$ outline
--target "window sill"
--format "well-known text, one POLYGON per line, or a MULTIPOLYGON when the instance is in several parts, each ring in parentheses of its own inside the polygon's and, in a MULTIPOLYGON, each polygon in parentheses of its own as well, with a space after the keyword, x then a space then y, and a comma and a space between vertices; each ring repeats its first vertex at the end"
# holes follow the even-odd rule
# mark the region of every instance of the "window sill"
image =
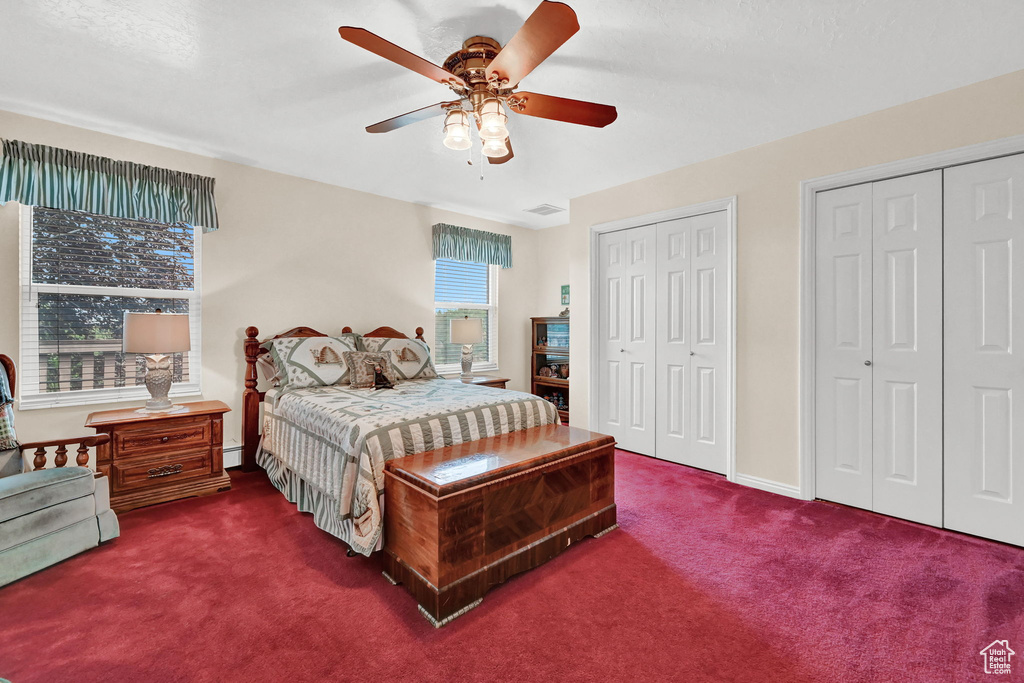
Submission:
MULTIPOLYGON (((38 394, 24 396, 18 399, 17 407, 19 411, 129 402, 149 400, 150 394, 144 385, 127 388, 87 390, 54 394, 38 394)), ((199 383, 174 385, 169 392, 169 398, 173 399, 184 397, 200 396, 202 392, 199 383)))

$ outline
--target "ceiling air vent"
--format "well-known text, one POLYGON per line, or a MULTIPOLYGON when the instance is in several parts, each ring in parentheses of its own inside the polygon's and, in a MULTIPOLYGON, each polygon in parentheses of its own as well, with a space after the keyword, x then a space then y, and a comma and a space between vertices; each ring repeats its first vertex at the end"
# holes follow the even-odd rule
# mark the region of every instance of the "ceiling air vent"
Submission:
POLYGON ((537 206, 529 209, 525 209, 524 211, 540 215, 545 216, 564 211, 566 209, 548 204, 541 204, 537 206))

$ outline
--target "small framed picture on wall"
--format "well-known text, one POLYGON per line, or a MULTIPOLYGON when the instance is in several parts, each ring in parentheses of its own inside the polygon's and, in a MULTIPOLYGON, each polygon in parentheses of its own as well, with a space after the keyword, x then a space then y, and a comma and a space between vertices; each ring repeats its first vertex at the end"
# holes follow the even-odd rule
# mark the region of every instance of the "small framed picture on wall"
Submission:
POLYGON ((570 301, 569 290, 569 285, 561 285, 561 305, 569 305, 570 301))

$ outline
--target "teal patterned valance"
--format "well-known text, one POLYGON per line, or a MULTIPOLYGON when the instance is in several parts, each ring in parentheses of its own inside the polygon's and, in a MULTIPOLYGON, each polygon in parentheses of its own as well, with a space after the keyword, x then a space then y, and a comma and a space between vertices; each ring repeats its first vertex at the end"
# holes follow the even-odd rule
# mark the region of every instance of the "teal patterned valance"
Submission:
POLYGON ((433 225, 433 258, 499 265, 503 268, 512 268, 512 249, 510 236, 440 223, 433 225))
POLYGON ((208 232, 218 229, 213 178, 153 167, 57 148, 11 140, 0 140, 2 147, 0 162, 0 206, 11 200, 28 205, 80 211, 128 219, 149 219, 164 223, 187 223, 208 232))

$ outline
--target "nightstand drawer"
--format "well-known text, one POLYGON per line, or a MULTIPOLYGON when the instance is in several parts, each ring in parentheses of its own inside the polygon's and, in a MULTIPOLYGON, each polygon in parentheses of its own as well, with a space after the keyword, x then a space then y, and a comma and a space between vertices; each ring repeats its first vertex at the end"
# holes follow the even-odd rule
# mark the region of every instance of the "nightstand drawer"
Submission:
POLYGON ((111 466, 111 479, 114 492, 120 492, 172 484, 182 480, 211 475, 212 469, 212 455, 209 448, 181 452, 172 457, 162 456, 146 459, 140 458, 125 462, 115 461, 111 466))
POLYGON ((150 451, 172 448, 179 449, 193 448, 210 444, 211 440, 211 421, 205 417, 170 419, 157 425, 147 425, 143 428, 131 429, 120 429, 115 432, 115 460, 118 456, 141 455, 150 451))

